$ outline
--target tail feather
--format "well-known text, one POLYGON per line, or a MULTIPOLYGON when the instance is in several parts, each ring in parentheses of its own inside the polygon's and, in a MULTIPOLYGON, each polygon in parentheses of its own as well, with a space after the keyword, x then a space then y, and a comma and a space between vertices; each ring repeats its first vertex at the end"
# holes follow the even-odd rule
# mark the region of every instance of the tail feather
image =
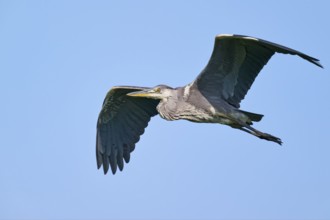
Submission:
POLYGON ((253 113, 241 110, 240 111, 240 112, 246 115, 250 118, 251 121, 258 122, 262 119, 264 115, 253 113))

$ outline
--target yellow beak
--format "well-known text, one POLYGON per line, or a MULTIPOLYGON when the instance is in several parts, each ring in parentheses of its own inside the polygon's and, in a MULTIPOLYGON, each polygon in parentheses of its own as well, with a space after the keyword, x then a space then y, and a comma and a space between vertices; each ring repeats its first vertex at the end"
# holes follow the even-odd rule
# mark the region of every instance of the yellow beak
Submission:
POLYGON ((133 92, 126 94, 127 96, 136 97, 154 97, 155 95, 154 91, 150 90, 145 90, 141 91, 133 92))

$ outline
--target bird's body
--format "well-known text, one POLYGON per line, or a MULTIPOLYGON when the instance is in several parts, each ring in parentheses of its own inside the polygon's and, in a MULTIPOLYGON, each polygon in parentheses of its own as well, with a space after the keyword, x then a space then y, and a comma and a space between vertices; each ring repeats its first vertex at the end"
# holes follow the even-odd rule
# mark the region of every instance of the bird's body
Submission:
POLYGON ((106 96, 97 124, 97 135, 96 152, 98 169, 103 163, 104 173, 107 173, 110 164, 112 172, 116 173, 117 167, 122 171, 124 164, 123 159, 128 163, 130 159, 130 155, 148 123, 152 117, 158 114, 164 119, 171 121, 182 119, 202 123, 217 123, 227 125, 233 128, 239 129, 262 139, 282 144, 281 139, 274 136, 257 130, 250 125, 261 120, 263 115, 249 112, 239 109, 241 101, 245 96, 260 71, 275 52, 296 55, 318 66, 322 67, 318 60, 298 51, 260 39, 241 35, 217 35, 214 48, 209 62, 205 68, 195 80, 184 87, 172 88, 165 85, 161 85, 151 88, 145 87, 123 86, 113 87, 106 96))
POLYGON ((245 115, 237 110, 232 106, 227 103, 218 97, 204 97, 198 90, 194 88, 195 85, 188 84, 190 85, 173 89, 168 87, 162 89, 168 89, 172 91, 169 96, 161 100, 156 109, 162 118, 170 121, 175 120, 183 119, 188 120, 192 122, 213 123, 217 123, 229 125, 234 123, 228 117, 230 114, 233 117, 239 117, 243 119, 245 115))

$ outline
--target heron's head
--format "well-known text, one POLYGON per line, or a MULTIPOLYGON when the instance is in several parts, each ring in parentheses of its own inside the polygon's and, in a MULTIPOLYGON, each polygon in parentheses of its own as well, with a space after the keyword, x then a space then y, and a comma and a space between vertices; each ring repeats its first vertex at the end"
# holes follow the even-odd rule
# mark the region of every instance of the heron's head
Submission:
POLYGON ((129 96, 136 97, 141 97, 155 99, 161 100, 169 97, 172 96, 174 90, 170 87, 165 85, 160 85, 153 87, 154 88, 139 91, 126 94, 129 96))

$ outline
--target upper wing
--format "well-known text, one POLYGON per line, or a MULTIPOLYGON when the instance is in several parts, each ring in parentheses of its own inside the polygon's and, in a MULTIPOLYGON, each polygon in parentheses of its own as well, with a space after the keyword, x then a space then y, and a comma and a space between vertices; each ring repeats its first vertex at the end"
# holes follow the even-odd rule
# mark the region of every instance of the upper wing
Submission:
POLYGON ((241 101, 245 96, 260 71, 272 56, 276 52, 287 54, 296 55, 320 67, 322 67, 318 60, 303 53, 274 43, 257 38, 239 35, 217 35, 215 41, 214 49, 208 64, 195 81, 199 89, 204 95, 221 97, 228 101, 233 106, 238 107, 241 101))
POLYGON ((99 169, 103 163, 104 173, 106 174, 109 168, 109 163, 113 174, 116 172, 118 166, 121 171, 124 165, 123 158, 127 164, 130 159, 130 153, 135 149, 135 143, 139 142, 140 135, 142 135, 149 122, 151 117, 157 114, 156 107, 160 101, 156 100, 143 98, 137 98, 126 96, 127 93, 148 89, 144 87, 134 87, 123 86, 119 87, 113 87, 107 94, 103 103, 103 106, 98 118, 97 125, 96 151, 97 163, 99 169))

